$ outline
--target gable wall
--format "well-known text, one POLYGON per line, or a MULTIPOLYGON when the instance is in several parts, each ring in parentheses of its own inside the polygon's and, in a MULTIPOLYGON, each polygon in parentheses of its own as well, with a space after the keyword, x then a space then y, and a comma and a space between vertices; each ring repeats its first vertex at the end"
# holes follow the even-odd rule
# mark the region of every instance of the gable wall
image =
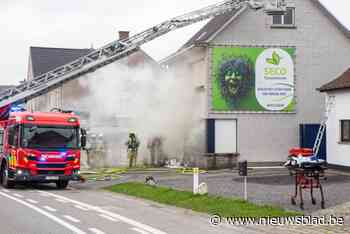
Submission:
MULTIPOLYGON (((319 123, 323 115, 324 105, 324 96, 315 90, 349 68, 350 41, 310 0, 286 1, 296 8, 296 29, 271 29, 272 17, 265 15, 262 11, 258 12, 248 10, 244 13, 210 42, 211 45, 221 44, 228 45, 257 46, 261 45, 268 46, 296 46, 296 86, 297 108, 296 114, 213 114, 209 113, 209 118, 238 118, 238 150, 242 157, 251 161, 284 161, 290 147, 299 146, 299 123, 319 123)), ((208 96, 209 109, 211 101, 211 91, 209 87, 208 96)), ((211 76, 209 69, 208 76, 208 82, 211 76)), ((207 59, 211 60, 210 52, 207 59)), ((210 81, 207 86, 210 87, 210 81)))

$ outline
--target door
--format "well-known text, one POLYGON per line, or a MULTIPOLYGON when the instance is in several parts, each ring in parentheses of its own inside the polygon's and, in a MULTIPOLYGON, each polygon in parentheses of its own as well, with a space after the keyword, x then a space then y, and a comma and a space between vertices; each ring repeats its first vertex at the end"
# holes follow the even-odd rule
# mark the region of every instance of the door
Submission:
POLYGON ((237 153, 237 120, 233 120, 232 119, 228 120, 215 120, 215 153, 220 154, 233 153, 237 153))
MULTIPOLYGON (((313 148, 316 138, 320 125, 321 124, 301 124, 300 127, 300 147, 303 148, 313 148)), ((327 153, 326 146, 326 135, 327 137, 326 130, 325 131, 320 147, 319 151, 317 156, 321 159, 322 159, 326 160, 327 158, 326 151, 327 153)))

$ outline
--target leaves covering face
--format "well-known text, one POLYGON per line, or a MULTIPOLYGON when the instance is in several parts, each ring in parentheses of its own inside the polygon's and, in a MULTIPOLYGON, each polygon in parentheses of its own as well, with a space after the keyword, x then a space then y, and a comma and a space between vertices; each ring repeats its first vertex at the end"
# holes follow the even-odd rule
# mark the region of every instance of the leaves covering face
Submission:
POLYGON ((219 72, 220 91, 222 96, 226 101, 226 102, 231 108, 235 108, 242 99, 245 98, 249 91, 253 87, 254 79, 254 67, 252 62, 248 59, 244 57, 239 57, 232 59, 228 60, 221 65, 219 72), (238 77, 233 84, 231 83, 232 79, 226 79, 229 74, 232 78, 234 73, 234 78, 238 77), (236 90, 236 92, 232 92, 232 89, 236 90))
POLYGON ((272 58, 268 58, 267 61, 267 63, 274 65, 279 65, 280 61, 281 61, 281 57, 274 51, 272 55, 272 58))

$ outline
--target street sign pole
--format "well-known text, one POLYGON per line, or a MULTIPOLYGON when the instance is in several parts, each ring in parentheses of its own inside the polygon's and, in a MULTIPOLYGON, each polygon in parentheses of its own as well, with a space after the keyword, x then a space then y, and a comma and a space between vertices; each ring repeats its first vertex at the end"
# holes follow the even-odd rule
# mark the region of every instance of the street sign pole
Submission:
POLYGON ((244 200, 248 200, 247 193, 247 184, 248 168, 248 163, 247 161, 243 161, 238 163, 238 173, 240 177, 241 175, 244 179, 244 200))
POLYGON ((198 194, 199 180, 199 168, 193 168, 193 194, 198 194))

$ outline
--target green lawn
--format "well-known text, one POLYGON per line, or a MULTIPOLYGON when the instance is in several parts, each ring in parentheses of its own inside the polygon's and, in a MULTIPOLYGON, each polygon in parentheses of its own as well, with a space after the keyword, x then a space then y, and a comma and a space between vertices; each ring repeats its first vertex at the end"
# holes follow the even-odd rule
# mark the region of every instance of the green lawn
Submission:
POLYGON ((174 189, 156 186, 151 186, 140 183, 125 183, 116 185, 105 188, 112 192, 120 193, 141 198, 146 199, 165 204, 190 209, 199 212, 214 214, 219 214, 226 217, 281 217, 302 215, 302 213, 291 211, 287 211, 281 208, 266 205, 264 206, 257 205, 243 200, 206 195, 193 195, 191 192, 174 190, 174 189))

